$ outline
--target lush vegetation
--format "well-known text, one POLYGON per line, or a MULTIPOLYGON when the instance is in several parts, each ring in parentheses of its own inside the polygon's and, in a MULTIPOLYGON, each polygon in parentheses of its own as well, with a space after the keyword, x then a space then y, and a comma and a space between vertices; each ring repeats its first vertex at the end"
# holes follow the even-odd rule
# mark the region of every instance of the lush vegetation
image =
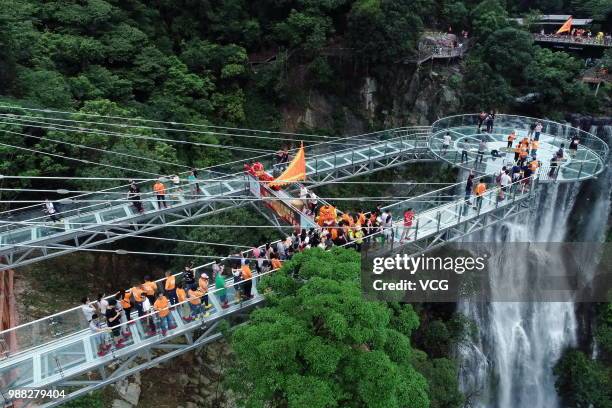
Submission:
MULTIPOLYGON (((281 110, 305 106, 309 90, 337 96, 334 117, 343 117, 345 107, 357 111, 358 89, 366 75, 381 79, 380 95, 398 99, 388 80, 411 72, 412 67, 398 63, 415 53, 418 39, 424 29, 470 31, 473 48, 454 82, 462 98, 455 110, 497 109, 506 111, 527 108, 532 115, 559 115, 559 106, 568 111, 594 112, 601 105, 576 78, 583 64, 575 58, 534 45, 525 27, 517 27, 507 17, 529 13, 527 3, 493 0, 329 0, 193 1, 88 0, 80 1, 0 0, 0 101, 96 114, 145 117, 168 121, 278 129, 281 124, 281 110), (529 96, 529 104, 515 104, 515 97, 529 96), (267 59, 270 63, 253 65, 267 59)), ((170 174, 190 166, 204 167, 248 155, 213 147, 218 144, 277 149, 283 142, 237 138, 211 133, 174 133, 141 128, 122 129, 122 133, 158 136, 167 140, 134 139, 74 131, 42 130, 3 121, 0 127, 6 144, 134 169, 134 158, 81 148, 85 146, 143 157, 137 172, 90 166, 48 155, 37 155, 0 145, 0 155, 11 158, 0 163, 0 174, 91 176, 103 171, 112 176, 170 174), (171 143, 181 138, 208 145, 200 147, 171 143), (67 141, 80 146, 60 144, 67 141)), ((528 7, 594 17, 601 28, 609 28, 610 2, 595 0, 576 1, 542 0, 528 7)), ((377 126, 384 124, 391 102, 381 106, 373 123, 377 126)), ((74 182, 62 188, 99 188, 107 184, 74 182)), ((343 132, 342 120, 318 131, 343 132)), ((25 186, 29 183, 3 181, 3 186, 25 186)))
MULTIPOLYGON (((408 81, 416 68, 400 61, 415 54, 418 40, 425 29, 470 33, 472 49, 451 82, 461 98, 450 110, 529 111, 530 115, 560 116, 565 111, 597 113, 609 100, 604 89, 598 99, 577 79, 584 64, 576 57, 535 46, 526 28, 517 26, 507 18, 539 11, 595 18, 598 29, 610 31, 611 3, 605 0, 538 0, 530 2, 491 0, 93 0, 0 0, 0 102, 102 115, 151 118, 156 120, 280 130, 286 109, 304 110, 310 91, 335 96, 333 122, 316 131, 334 134, 345 132, 345 109, 359 113, 359 89, 366 76, 381 80, 378 94, 401 100, 389 79, 403 78, 408 81)), ((462 404, 448 350, 462 337, 460 318, 436 317, 422 324, 413 307, 363 302, 359 293, 356 255, 346 251, 323 255, 313 251, 298 257, 268 283, 274 291, 268 307, 254 313, 251 325, 238 330, 234 338, 241 377, 254 407, 270 401, 297 407, 305 401, 312 406, 406 406, 456 407, 462 404), (272 330, 277 336, 261 335, 264 330, 272 330)), ((192 133, 161 131, 142 126, 120 129, 126 136, 156 136, 156 140, 27 126, 1 118, 0 175, 146 177, 172 174, 191 166, 204 167, 252 155, 225 149, 220 145, 275 149, 285 142, 241 138, 207 132, 192 133), (196 146, 172 143, 180 138, 207 145, 196 146), (34 154, 5 145, 37 150, 55 155, 34 154), (67 156, 79 158, 81 162, 65 160, 67 156), (119 153, 111 156, 99 149, 119 153)), ((595 362, 573 351, 557 366, 560 393, 570 404, 603 406, 609 384, 603 361, 595 362), (589 383, 577 382, 588 374, 589 383)), ((163 233, 168 237, 204 241, 233 242, 242 245, 271 240, 271 230, 236 235, 236 230, 195 229, 188 233, 178 229, 163 233)), ((0 180, 2 188, 100 189, 117 183, 82 181, 0 180)), ((222 253, 225 249, 187 245, 160 244, 155 248, 202 255, 222 253)), ((219 223, 264 222, 245 209, 218 216, 219 223)), ((608 308, 596 334, 602 348, 610 352, 610 312, 608 308)), ((386 125, 393 101, 378 108, 372 126, 386 125)), ((43 199, 42 195, 1 191, 2 199, 43 199)), ((126 245, 147 246, 140 239, 126 245)), ((357 196, 347 187, 340 193, 357 196)), ((603 61, 610 66, 609 51, 603 61)))
MULTIPOLYGON (((590 407, 599 408, 612 408, 612 291, 608 291, 609 302, 592 305, 594 312, 594 323, 593 338, 589 346, 595 346, 597 351, 595 356, 588 348, 570 348, 565 351, 562 357, 557 363, 554 369, 557 379, 555 385, 558 392, 566 406, 574 408, 590 407)), ((606 245, 612 242, 612 236, 609 228, 606 245)))
POLYGON ((281 271, 268 277, 260 286, 269 292, 266 305, 251 314, 249 324, 238 328, 232 336, 232 345, 237 357, 231 385, 244 399, 246 406, 330 407, 339 406, 368 407, 460 407, 463 401, 458 389, 455 363, 444 357, 429 359, 425 353, 414 348, 411 343, 411 335, 420 325, 419 318, 412 306, 365 301, 360 286, 360 255, 351 250, 337 248, 330 252, 314 249, 298 254, 284 265, 281 271))

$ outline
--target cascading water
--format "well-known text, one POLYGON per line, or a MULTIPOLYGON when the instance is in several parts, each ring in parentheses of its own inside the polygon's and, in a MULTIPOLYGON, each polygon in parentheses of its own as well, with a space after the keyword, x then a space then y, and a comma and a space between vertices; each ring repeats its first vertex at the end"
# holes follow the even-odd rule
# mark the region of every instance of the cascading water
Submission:
MULTIPOLYGON (((487 304, 465 300, 458 305, 459 311, 474 321, 480 331, 472 343, 460 345, 458 352, 460 361, 460 384, 472 407, 487 408, 516 408, 520 407, 551 408, 560 406, 554 386, 553 367, 565 347, 576 345, 577 322, 573 302, 495 302, 487 304)), ((507 245, 508 250, 498 251, 490 260, 491 269, 490 284, 493 292, 497 286, 508 287, 508 281, 515 286, 528 285, 532 262, 541 263, 551 270, 564 269, 558 245, 546 247, 545 243, 565 241, 572 218, 572 211, 579 196, 583 199, 579 184, 542 186, 535 210, 525 219, 511 219, 470 239, 474 241, 503 243, 518 242, 538 242, 542 245, 531 245, 528 254, 517 254, 513 245, 507 245)), ((605 230, 610 204, 610 173, 605 171, 595 183, 595 193, 586 209, 591 214, 578 238, 590 241, 600 241, 605 230)), ((592 254, 585 254, 585 263, 593 263, 592 254)))

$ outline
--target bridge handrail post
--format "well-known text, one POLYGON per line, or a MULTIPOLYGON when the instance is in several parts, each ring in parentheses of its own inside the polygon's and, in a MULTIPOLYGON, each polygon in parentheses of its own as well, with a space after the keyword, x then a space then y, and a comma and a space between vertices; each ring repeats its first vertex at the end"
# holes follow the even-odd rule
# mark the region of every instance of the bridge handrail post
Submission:
POLYGON ((496 194, 495 195, 495 208, 497 209, 499 207, 499 203, 500 199, 499 199, 501 191, 501 187, 498 186, 495 190, 496 194))
POLYGON ((421 219, 417 218, 415 226, 415 232, 414 241, 416 242, 418 234, 419 228, 419 224, 420 220, 421 219))
POLYGON ((583 170, 584 160, 582 160, 580 166, 580 167, 577 178, 579 180, 581 176, 583 170))
POLYGON ((441 213, 442 212, 438 211, 436 216, 437 220, 437 232, 441 231, 440 230, 441 218, 441 213))
POLYGON ((464 201, 466 200, 462 199, 460 201, 456 203, 455 210, 456 215, 457 213, 457 224, 459 224, 461 220, 461 218, 462 212, 466 205, 464 201))

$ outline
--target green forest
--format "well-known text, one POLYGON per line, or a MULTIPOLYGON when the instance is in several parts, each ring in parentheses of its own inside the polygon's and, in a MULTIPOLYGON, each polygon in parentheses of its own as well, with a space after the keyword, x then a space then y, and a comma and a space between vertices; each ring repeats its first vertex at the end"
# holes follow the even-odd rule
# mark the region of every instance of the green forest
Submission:
MULTIPOLYGON (((572 1, 551 0, 530 2, 413 0, 266 0, 249 2, 245 0, 211 1, 61 1, 1 0, 0 5, 0 96, 4 103, 98 114, 152 118, 156 120, 280 130, 282 107, 303 105, 308 91, 315 89, 350 100, 360 79, 369 74, 383 82, 407 68, 397 62, 416 53, 417 41, 424 30, 467 30, 476 45, 462 65, 463 76, 451 79, 462 99, 457 112, 492 108, 501 111, 517 110, 512 98, 536 92, 543 94, 536 106, 530 107, 532 115, 559 117, 565 112, 597 112, 605 107, 605 91, 597 99, 577 78, 583 62, 569 55, 535 46, 525 26, 519 27, 507 18, 536 12, 573 14, 596 18, 595 30, 610 28, 610 3, 604 0, 572 1), (341 62, 325 53, 330 49, 348 49, 349 61, 341 62), (276 56, 270 63, 254 66, 248 62, 264 55, 276 56)), ((232 159, 231 153, 220 148, 188 148, 162 143, 137 143, 116 138, 101 138, 77 134, 57 136, 115 151, 137 150, 141 155, 201 167, 232 159)), ((26 157, 0 146, 0 152, 10 154, 14 159, 2 164, 1 173, 27 172, 34 175, 52 169, 57 174, 90 174, 93 170, 39 157, 26 157)), ((7 135, 8 140, 64 155, 76 154, 70 147, 7 135)), ((193 135, 193 140, 211 144, 228 143, 211 135, 193 135)), ((94 161, 114 160, 97 153, 79 152, 84 158, 94 161)), ((383 103, 372 127, 381 126, 386 108, 383 103)), ((177 169, 152 166, 150 171, 168 175, 177 169)), ((332 134, 338 132, 331 123, 328 129, 309 129, 332 134)), ((1 125, 5 130, 22 131, 18 126, 1 125)), ((244 140, 228 140, 239 146, 244 140)))
MULTIPOLYGON (((539 13, 567 14, 594 19, 593 31, 612 31, 612 3, 608 0, 191 0, 0 0, 0 104, 81 113, 80 120, 92 120, 85 114, 143 118, 160 121, 279 131, 342 136, 348 124, 342 112, 349 109, 372 130, 382 129, 393 106, 393 80, 414 73, 415 67, 401 62, 416 55, 418 42, 425 31, 468 31, 472 48, 447 81, 460 98, 447 115, 493 109, 505 113, 520 113, 560 120, 568 113, 609 114, 611 92, 609 83, 597 94, 579 79, 585 64, 579 57, 535 45, 530 32, 532 25, 518 26, 510 17, 532 18, 539 13), (311 91, 328 96, 336 103, 330 124, 312 129, 301 123, 286 129, 283 112, 306 107, 311 91), (359 88, 367 76, 380 82, 380 102, 373 117, 367 118, 359 105, 359 88), (516 98, 538 93, 537 102, 524 106, 516 98)), ((364 301, 359 290, 359 258, 354 252, 342 250, 329 253, 310 252, 296 257, 267 284, 274 293, 267 306, 254 313, 251 324, 240 328, 231 337, 237 360, 230 387, 243 394, 248 407, 406 407, 459 408, 467 401, 459 391, 452 349, 477 329, 444 307, 430 309, 425 305, 378 304, 364 301), (306 320, 314 317, 322 324, 312 328, 306 320), (261 342, 263 332, 276 334, 261 342)), ((276 150, 292 142, 248 139, 213 132, 183 133, 135 127, 124 131, 128 134, 152 136, 140 139, 30 127, 3 115, 0 121, 0 175, 87 177, 134 177, 118 167, 135 168, 150 175, 168 175, 189 167, 204 168, 252 156, 240 148, 276 150), (79 164, 61 157, 72 157, 109 167, 79 164), (198 146, 171 142, 187 137, 198 146), (31 154, 31 148, 51 155, 31 154), (102 150, 124 154, 107 156, 102 150)), ((558 392, 569 407, 612 408, 612 309, 606 304, 597 306, 597 337, 602 349, 596 361, 580 350, 569 350, 555 368, 558 392)), ((233 231, 196 229, 164 232, 163 236, 191 240, 229 242, 245 245, 267 241, 276 235, 272 229, 237 237, 233 231)), ((114 184, 88 180, 52 181, 1 179, 1 188, 97 190, 114 184)), ((219 215, 217 221, 231 223, 248 218, 254 223, 266 223, 243 208, 219 215)), ((181 244, 172 246, 178 253, 223 254, 222 249, 181 244)), ((41 200, 40 194, 0 191, 1 200, 41 200)), ((600 64, 612 66, 612 52, 608 49, 600 64)), ((409 112, 401 112, 402 125, 409 125, 409 112)), ((31 111, 11 110, 15 113, 42 116, 31 111)))

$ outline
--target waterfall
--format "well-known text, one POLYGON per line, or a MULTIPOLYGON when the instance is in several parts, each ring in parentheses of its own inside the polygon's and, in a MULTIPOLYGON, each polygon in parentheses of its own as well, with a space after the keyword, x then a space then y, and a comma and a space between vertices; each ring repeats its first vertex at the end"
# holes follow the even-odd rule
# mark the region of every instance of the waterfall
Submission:
MULTIPOLYGON (((460 363, 460 385, 472 407, 485 408, 515 408, 519 407, 550 408, 559 407, 559 400, 555 390, 552 369, 566 346, 576 346, 578 325, 573 302, 495 302, 487 304, 472 302, 467 299, 458 304, 458 311, 474 321, 478 329, 477 338, 467 344, 459 344, 457 352, 460 363)), ((552 245, 547 249, 545 243, 567 241, 568 229, 576 218, 575 211, 585 212, 584 223, 574 236, 581 241, 602 241, 610 208, 611 174, 608 170, 596 180, 588 182, 586 187, 579 184, 548 185, 541 187, 538 202, 534 210, 525 219, 511 219, 470 238, 471 241, 504 243, 517 242, 537 242, 543 244, 530 246, 529 253, 519 257, 512 249, 499 251, 490 260, 493 264, 489 282, 493 290, 500 284, 507 287, 509 279, 515 285, 527 285, 529 281, 530 262, 537 262, 550 268, 564 268, 559 251, 559 246, 552 245)), ((584 253, 585 264, 593 263, 593 254, 584 253)))

